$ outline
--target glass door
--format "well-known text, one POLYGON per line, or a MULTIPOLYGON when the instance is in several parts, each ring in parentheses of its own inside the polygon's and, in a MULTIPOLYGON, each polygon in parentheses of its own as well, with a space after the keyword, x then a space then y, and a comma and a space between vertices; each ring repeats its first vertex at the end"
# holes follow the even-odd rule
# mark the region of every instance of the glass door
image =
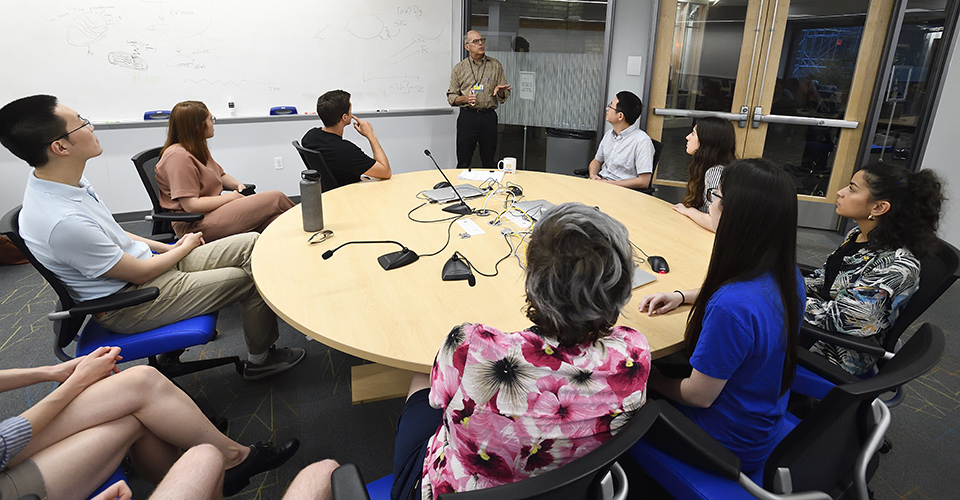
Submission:
POLYGON ((884 37, 893 12, 893 0, 664 0, 661 4, 648 130, 653 138, 659 132, 664 151, 655 183, 679 186, 685 185, 690 157, 685 154, 684 140, 697 116, 714 115, 736 123, 739 157, 764 157, 787 171, 794 179, 801 202, 801 226, 836 228, 838 219, 834 213, 835 192, 850 179, 855 166, 882 52, 884 37))

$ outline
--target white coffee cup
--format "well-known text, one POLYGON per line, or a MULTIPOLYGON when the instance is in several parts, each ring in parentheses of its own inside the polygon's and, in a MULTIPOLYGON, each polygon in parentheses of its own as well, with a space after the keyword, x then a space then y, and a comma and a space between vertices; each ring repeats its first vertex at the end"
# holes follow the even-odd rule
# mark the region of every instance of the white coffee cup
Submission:
POLYGON ((516 173, 517 167, 517 159, 513 157, 506 157, 498 162, 498 169, 503 171, 508 174, 516 173))

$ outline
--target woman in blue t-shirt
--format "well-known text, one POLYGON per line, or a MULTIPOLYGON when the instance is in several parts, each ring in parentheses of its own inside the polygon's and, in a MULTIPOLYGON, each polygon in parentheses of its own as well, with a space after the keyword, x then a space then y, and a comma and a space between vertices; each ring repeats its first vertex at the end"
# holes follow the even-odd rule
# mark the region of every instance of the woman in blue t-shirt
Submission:
POLYGON ((793 182, 785 172, 760 158, 735 161, 724 170, 719 187, 707 193, 712 199, 709 213, 718 230, 707 274, 701 289, 649 295, 642 299, 639 310, 659 315, 684 303, 693 303, 685 333, 686 350, 690 355, 691 374, 685 378, 670 378, 653 369, 648 386, 677 403, 680 410, 741 458, 743 471, 759 470, 777 442, 796 365, 797 337, 803 310, 804 294, 803 282, 796 265, 797 201, 793 182))

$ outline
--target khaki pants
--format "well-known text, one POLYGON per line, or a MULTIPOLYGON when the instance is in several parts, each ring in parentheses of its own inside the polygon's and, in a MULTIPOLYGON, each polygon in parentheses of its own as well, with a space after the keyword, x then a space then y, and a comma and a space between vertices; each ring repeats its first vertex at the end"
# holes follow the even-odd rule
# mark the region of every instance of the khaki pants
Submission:
POLYGON ((157 299, 142 304, 104 313, 96 318, 102 326, 119 333, 137 333, 169 324, 177 321, 212 312, 234 303, 240 303, 245 340, 248 352, 255 355, 265 353, 279 336, 276 316, 260 296, 254 285, 250 265, 251 252, 259 235, 255 233, 243 233, 202 245, 192 251, 176 265, 159 276, 141 285, 129 284, 123 291, 154 287, 159 288, 160 294, 157 299))

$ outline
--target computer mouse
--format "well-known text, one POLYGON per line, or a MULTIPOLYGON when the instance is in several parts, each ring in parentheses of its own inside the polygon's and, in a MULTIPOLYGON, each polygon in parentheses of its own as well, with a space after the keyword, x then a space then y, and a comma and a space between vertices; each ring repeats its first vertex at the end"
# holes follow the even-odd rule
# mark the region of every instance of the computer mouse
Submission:
POLYGON ((439 189, 452 186, 451 185, 451 184, 445 181, 442 181, 434 185, 433 189, 439 189))
POLYGON ((523 192, 520 186, 514 185, 507 187, 507 189, 511 192, 517 197, 523 196, 523 192))
POLYGON ((669 267, 667 261, 661 256, 652 255, 654 256, 648 256, 647 261, 653 271, 659 274, 665 274, 669 272, 669 267))

